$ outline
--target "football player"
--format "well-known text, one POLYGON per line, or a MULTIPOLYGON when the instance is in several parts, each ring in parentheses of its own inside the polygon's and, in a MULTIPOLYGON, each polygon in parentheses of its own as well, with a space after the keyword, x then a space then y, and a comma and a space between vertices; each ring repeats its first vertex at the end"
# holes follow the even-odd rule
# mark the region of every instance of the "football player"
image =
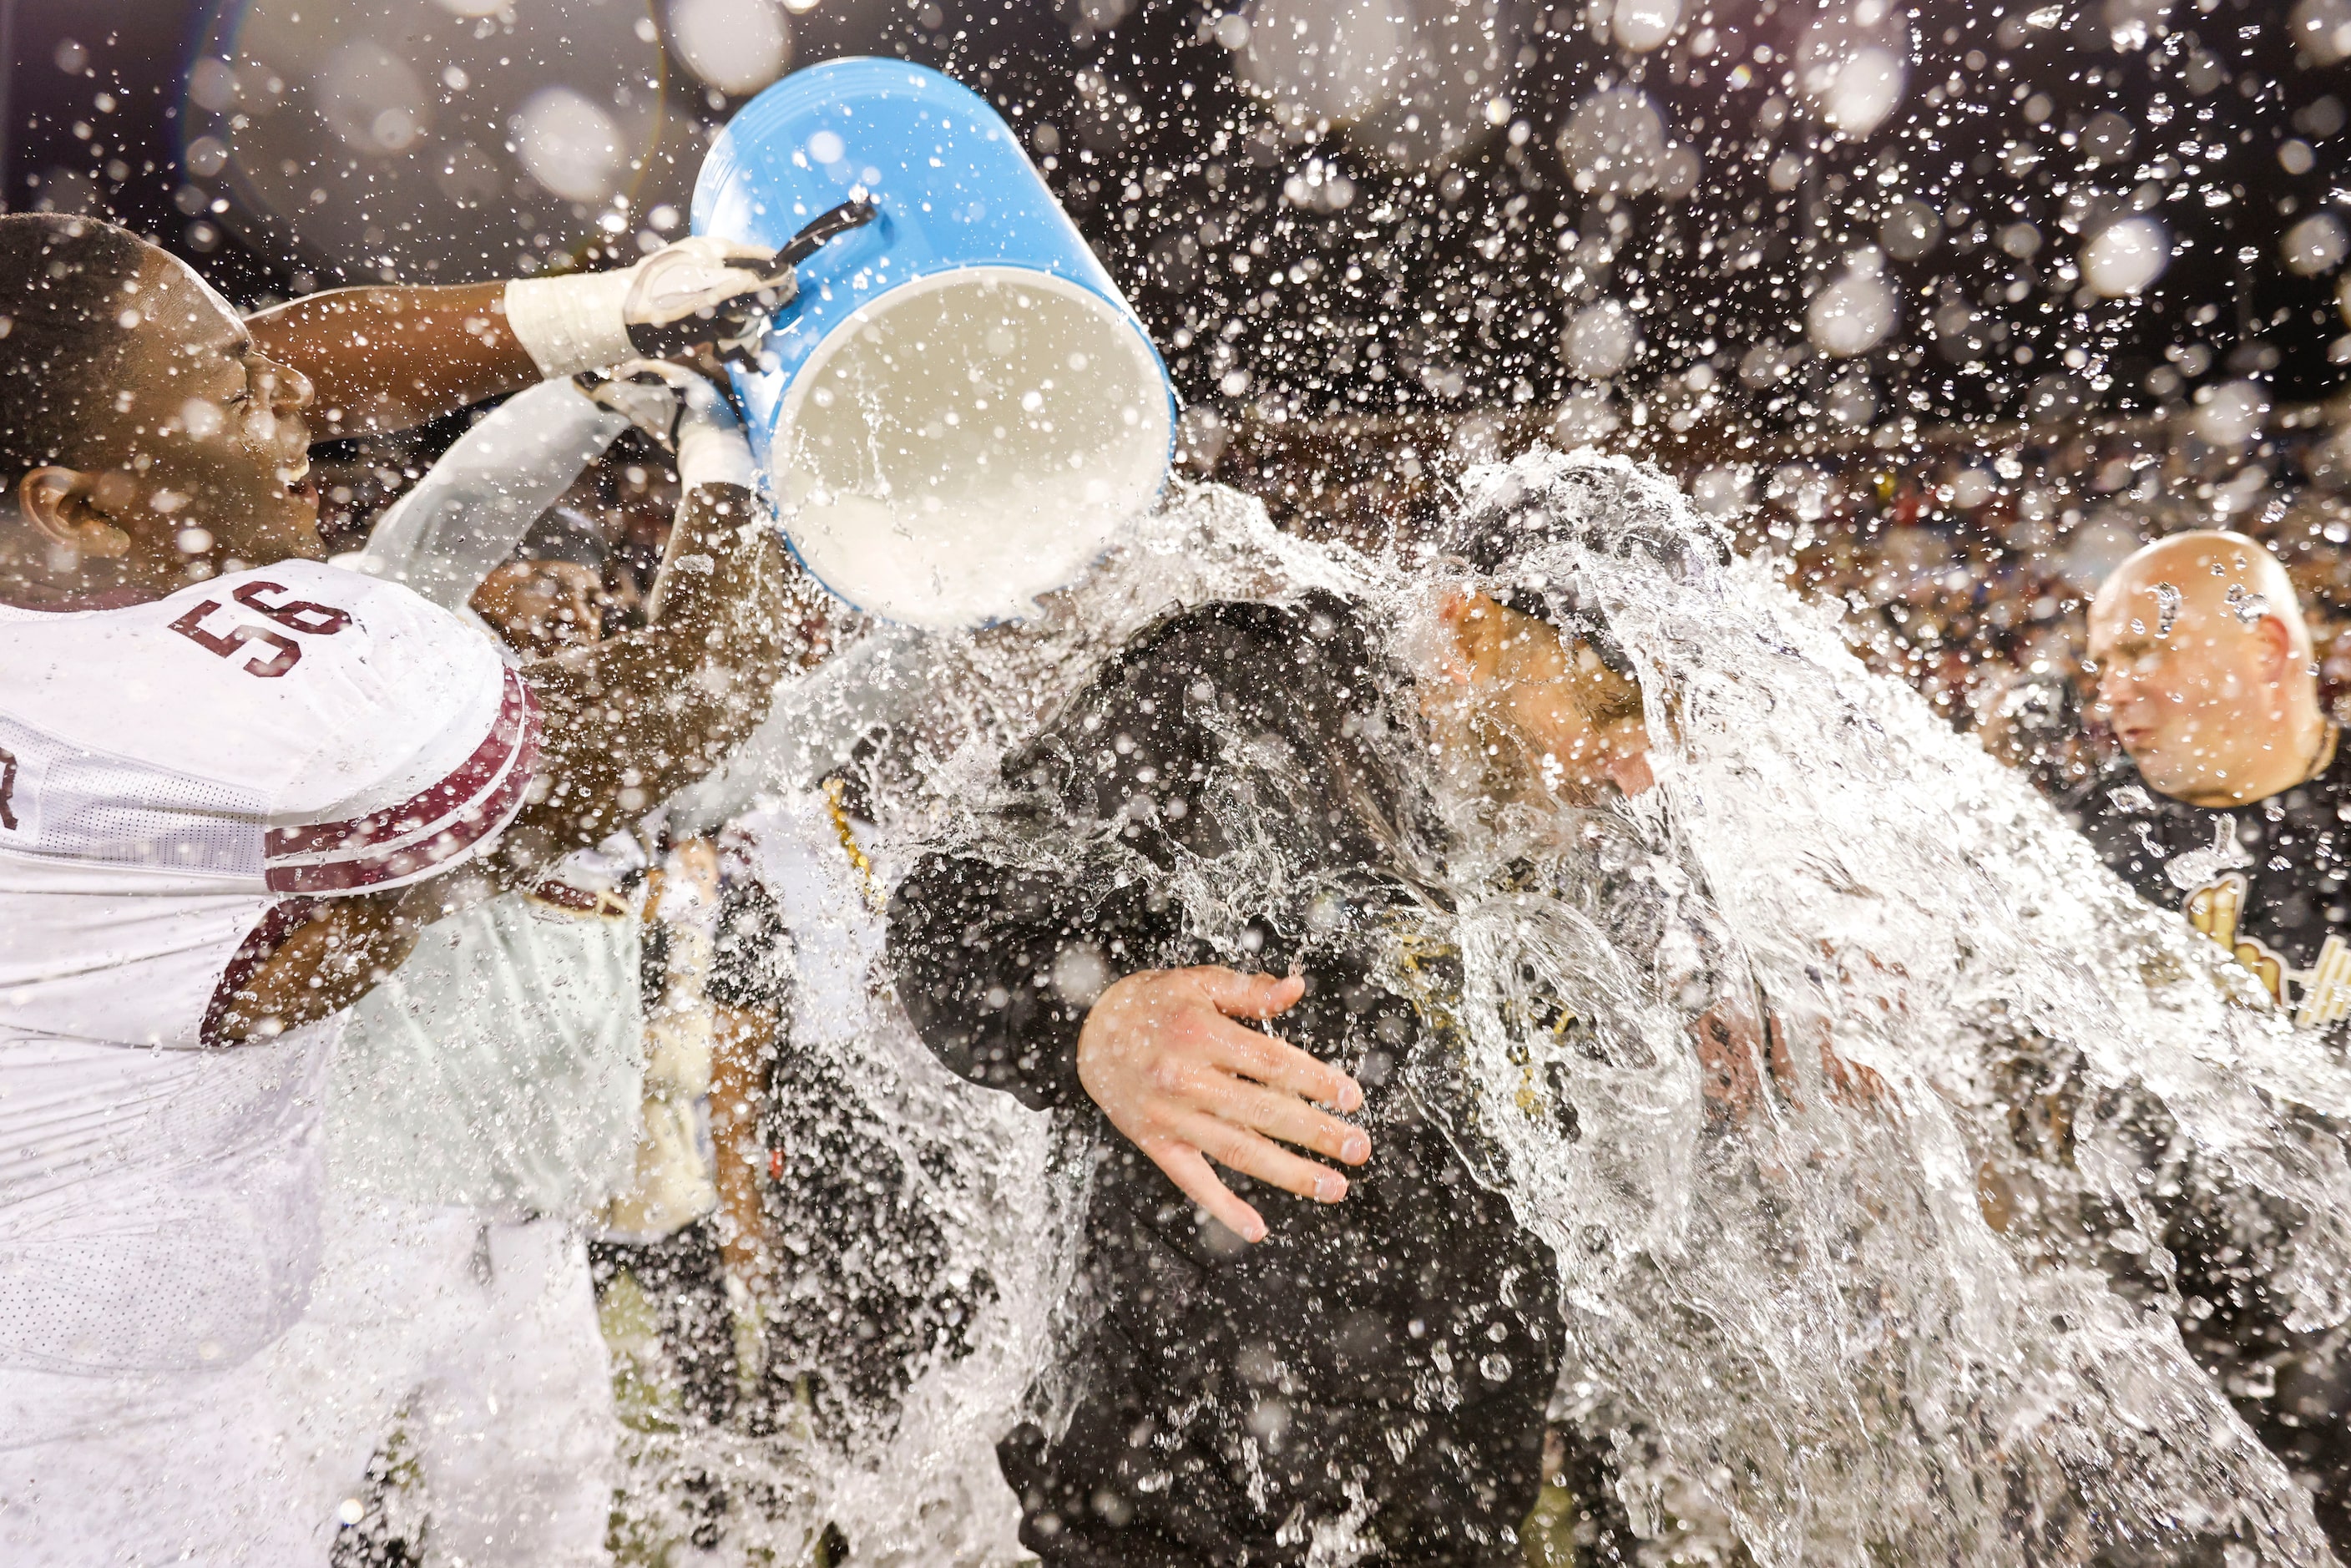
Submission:
POLYGON ((185 266, 123 230, 87 219, 26 214, 0 219, 0 1559, 13 1563, 323 1562, 332 1525, 303 1502, 305 1437, 272 1419, 249 1361, 301 1314, 318 1246, 319 1085, 340 1012, 399 964, 419 926, 477 886, 510 883, 622 824, 705 770, 761 716, 778 674, 780 546, 753 515, 750 454, 723 399, 698 379, 674 400, 682 501, 647 628, 516 666, 476 630, 403 587, 324 566, 305 453, 316 421, 345 432, 426 417, 539 379, 748 330, 767 278, 699 240, 620 273, 470 287, 342 290, 245 320, 185 266))

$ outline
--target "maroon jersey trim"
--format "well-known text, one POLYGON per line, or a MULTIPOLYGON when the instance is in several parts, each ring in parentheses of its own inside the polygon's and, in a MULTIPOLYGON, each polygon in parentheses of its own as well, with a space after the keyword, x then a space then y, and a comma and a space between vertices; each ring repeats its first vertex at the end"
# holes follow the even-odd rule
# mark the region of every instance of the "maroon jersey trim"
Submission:
POLYGON ((200 1025, 199 1039, 206 1048, 237 1044, 224 1038, 220 1031, 235 994, 246 987, 271 956, 323 907, 316 899, 298 897, 282 901, 267 910, 230 958, 209 1001, 200 1025))
POLYGON ((473 753, 450 774, 406 801, 355 820, 271 829, 264 851, 272 859, 342 854, 413 837, 475 799, 503 772, 528 729, 533 745, 537 736, 537 705, 517 672, 506 671, 500 708, 487 735, 473 753))
POLYGON ((540 717, 536 699, 517 671, 508 670, 498 716, 475 753, 442 780, 398 806, 350 821, 270 830, 264 848, 267 884, 272 891, 289 893, 346 893, 414 879, 462 857, 504 825, 519 807, 535 771, 539 748, 540 717))

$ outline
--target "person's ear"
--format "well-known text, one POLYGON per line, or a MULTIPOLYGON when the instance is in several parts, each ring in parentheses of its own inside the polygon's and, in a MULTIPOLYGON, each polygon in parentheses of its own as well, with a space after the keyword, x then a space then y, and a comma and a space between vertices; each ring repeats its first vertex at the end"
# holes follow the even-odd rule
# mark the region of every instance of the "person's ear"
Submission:
POLYGON ((69 468, 50 465, 29 471, 19 485, 18 498, 22 513, 46 539, 78 553, 102 559, 119 559, 129 554, 132 540, 97 504, 99 486, 90 476, 69 468))
POLYGON ((2266 677, 2273 681, 2283 681, 2297 664, 2291 630, 2281 617, 2273 614, 2265 616, 2259 622, 2256 631, 2262 653, 2266 677))

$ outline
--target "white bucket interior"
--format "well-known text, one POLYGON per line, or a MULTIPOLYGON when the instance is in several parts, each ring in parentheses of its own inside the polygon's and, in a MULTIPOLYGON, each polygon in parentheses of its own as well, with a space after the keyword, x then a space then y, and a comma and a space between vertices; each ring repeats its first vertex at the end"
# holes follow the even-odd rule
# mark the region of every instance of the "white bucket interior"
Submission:
POLYGON ((1146 342, 1110 303, 1072 283, 1027 269, 987 267, 935 275, 886 293, 829 333, 795 377, 780 409, 768 464, 786 528, 804 563, 831 591, 870 612, 930 630, 975 625, 1027 613, 1035 596, 1074 581, 1130 517, 1152 504, 1164 481, 1172 434, 1164 382, 1146 342))

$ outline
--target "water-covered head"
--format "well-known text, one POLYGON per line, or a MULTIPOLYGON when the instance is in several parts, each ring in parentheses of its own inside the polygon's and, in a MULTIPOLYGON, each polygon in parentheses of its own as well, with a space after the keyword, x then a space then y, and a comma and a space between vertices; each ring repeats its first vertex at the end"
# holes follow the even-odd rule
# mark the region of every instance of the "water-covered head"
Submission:
POLYGON ((2089 653, 2097 668, 2098 698, 2125 748, 2153 788, 2194 804, 2223 805, 2263 798, 2306 778, 2325 732, 2317 695, 2311 637, 2285 570, 2262 544, 2238 533, 2199 529, 2161 539, 2133 555, 2100 588, 2090 614, 2089 653))
POLYGON ((1461 691, 1482 740, 1478 754, 1517 760, 1550 791, 1583 800, 1613 789, 1635 796, 1655 783, 1646 758, 1652 742, 1642 682, 1583 565, 1588 554, 1633 562, 1678 583, 1701 581, 1723 558, 1720 540, 1687 517, 1623 506, 1625 472, 1606 464, 1569 463, 1489 468, 1475 476, 1465 506, 1440 533, 1438 565, 1458 575, 1439 601, 1439 663, 1446 679, 1461 691))
POLYGON ((1665 505, 1656 487, 1666 482, 1639 483, 1629 465, 1553 458, 1546 462, 1496 465, 1472 473, 1462 509, 1444 528, 1440 548, 1507 606, 1550 622, 1619 672, 1630 676, 1633 668, 1610 629, 1608 615, 1582 569, 1587 554, 1634 563, 1677 583, 1703 583, 1727 558, 1727 543, 1703 521, 1665 505))
POLYGON ((1469 748, 1490 762, 1507 758, 1521 779, 1577 800, 1590 799, 1609 785, 1626 795, 1638 795, 1655 783, 1646 758, 1650 746, 1641 686, 1604 632, 1581 632, 1579 621, 1557 621, 1485 593, 1455 587, 1439 601, 1440 665, 1447 679, 1431 708, 1438 721, 1457 713, 1485 743, 1469 748))
POLYGON ((17 574, 59 579, 47 586, 66 592, 127 587, 152 593, 178 588, 193 560, 231 556, 252 563, 319 555, 316 497, 305 484, 308 434, 299 413, 312 397, 307 379, 257 352, 241 319, 184 264, 113 225, 49 214, 0 216, 0 317, 7 321, 5 374, 0 374, 0 473, 21 513, 7 528, 17 574))

